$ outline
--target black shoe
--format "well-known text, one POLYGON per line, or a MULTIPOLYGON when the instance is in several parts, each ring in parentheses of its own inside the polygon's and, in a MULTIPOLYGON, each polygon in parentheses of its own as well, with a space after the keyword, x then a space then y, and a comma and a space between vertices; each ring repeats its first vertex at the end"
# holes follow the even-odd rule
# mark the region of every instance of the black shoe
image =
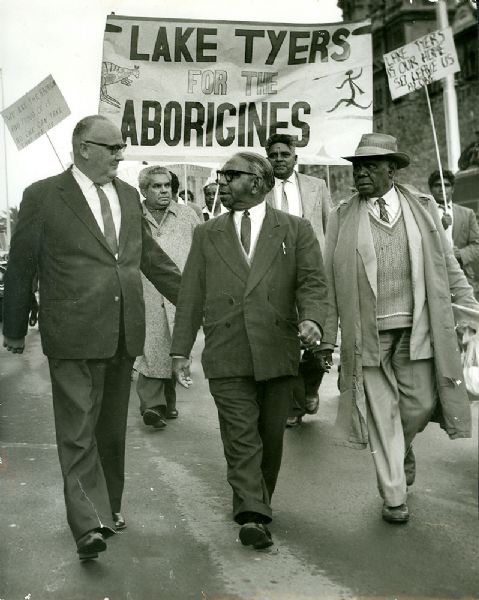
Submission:
POLYGON ((156 408, 147 408, 143 413, 143 421, 145 425, 151 426, 157 429, 165 428, 167 424, 163 416, 161 409, 158 407, 156 408))
POLYGON ((288 417, 286 423, 286 428, 292 428, 301 425, 302 421, 302 417, 300 416, 296 416, 294 417, 288 417))
POLYGON ((409 513, 407 504, 404 503, 400 505, 395 507, 388 506, 384 503, 382 510, 382 518, 387 522, 395 524, 401 524, 406 523, 409 519, 409 513))
POLYGON ((105 551, 107 547, 102 534, 98 531, 92 530, 83 535, 77 542, 77 550, 80 560, 89 560, 97 558, 99 552, 105 551))
POLYGON ((112 516, 116 530, 120 530, 126 528, 126 524, 125 520, 123 516, 120 512, 114 512, 113 511, 112 516))
POLYGON ((178 410, 175 408, 170 408, 172 409, 167 408, 166 415, 166 419, 174 419, 178 418, 179 414, 178 410))
POLYGON ((242 525, 240 530, 239 537, 242 544, 246 546, 253 546, 254 549, 263 549, 273 545, 272 536, 265 524, 259 523, 249 522, 242 525))
POLYGON ((317 393, 310 395, 306 395, 304 409, 306 413, 307 414, 312 415, 317 413, 319 408, 319 397, 318 393, 317 393))

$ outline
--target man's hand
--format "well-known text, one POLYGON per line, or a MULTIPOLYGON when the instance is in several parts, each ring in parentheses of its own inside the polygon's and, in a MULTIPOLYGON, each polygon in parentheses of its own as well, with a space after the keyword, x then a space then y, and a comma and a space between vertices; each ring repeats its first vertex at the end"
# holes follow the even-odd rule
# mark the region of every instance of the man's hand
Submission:
POLYGON ((454 252, 454 256, 461 266, 462 265, 462 261, 461 252, 459 248, 455 246, 454 246, 453 250, 454 252))
POLYGON ((3 346, 9 351, 13 353, 23 353, 25 346, 25 337, 15 339, 4 336, 3 346))
POLYGON ((318 347, 321 341, 321 333, 318 325, 313 321, 308 320, 304 320, 299 323, 299 334, 298 334, 303 345, 307 349, 313 351, 318 347))
POLYGON ((326 350, 320 350, 314 353, 318 359, 320 363, 321 367, 325 372, 329 372, 332 366, 333 362, 333 351, 325 349, 326 350))
POLYGON ((172 369, 175 377, 179 384, 188 389, 192 383, 192 380, 190 376, 190 371, 191 359, 182 357, 173 357, 172 369))
POLYGON ((443 227, 445 230, 450 226, 452 225, 452 215, 449 213, 444 212, 442 217, 441 219, 443 226, 443 227))

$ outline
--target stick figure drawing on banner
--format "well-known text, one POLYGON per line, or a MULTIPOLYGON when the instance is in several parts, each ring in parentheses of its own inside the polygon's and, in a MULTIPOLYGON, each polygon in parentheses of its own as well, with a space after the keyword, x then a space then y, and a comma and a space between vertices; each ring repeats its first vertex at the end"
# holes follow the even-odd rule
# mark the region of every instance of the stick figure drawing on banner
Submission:
POLYGON ((356 95, 356 89, 360 94, 364 94, 364 92, 358 85, 355 81, 361 77, 362 73, 362 67, 359 73, 355 76, 353 76, 353 70, 351 69, 345 72, 346 78, 339 86, 336 86, 336 89, 342 89, 345 84, 348 83, 350 88, 351 96, 350 98, 343 98, 338 101, 333 108, 326 111, 327 112, 332 112, 338 108, 342 103, 345 103, 347 107, 352 105, 364 110, 370 107, 372 103, 372 100, 367 106, 363 106, 357 103, 355 99, 356 95))

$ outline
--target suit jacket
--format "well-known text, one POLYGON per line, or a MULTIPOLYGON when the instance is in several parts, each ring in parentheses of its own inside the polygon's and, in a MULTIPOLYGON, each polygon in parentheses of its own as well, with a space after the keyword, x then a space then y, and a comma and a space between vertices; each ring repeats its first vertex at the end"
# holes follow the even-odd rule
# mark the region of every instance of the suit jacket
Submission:
POLYGON ((453 228, 452 233, 454 245, 460 249, 462 267, 467 278, 475 293, 479 293, 479 226, 475 214, 473 210, 453 203, 453 228))
POLYGON ((177 307, 171 354, 189 356, 198 330, 204 320, 205 345, 202 362, 206 378, 251 376, 260 381, 282 376, 297 374, 300 354, 300 345, 298 335, 298 321, 310 319, 322 326, 325 316, 326 285, 320 248, 308 221, 274 209, 267 205, 265 218, 258 239, 254 256, 250 267, 245 258, 230 214, 224 214, 195 228, 192 245, 184 271, 177 307))
POLYGON ((118 259, 112 253, 77 183, 70 171, 35 183, 25 190, 19 213, 19 220, 12 240, 5 285, 4 335, 13 338, 22 338, 27 332, 32 279, 37 271, 39 276, 40 302, 39 325, 44 353, 50 357, 67 359, 106 358, 114 355, 118 344, 121 314, 123 315, 125 342, 128 353, 133 356, 142 354, 145 334, 145 313, 140 269, 170 301, 176 303, 180 277, 177 267, 152 239, 148 224, 142 215, 138 192, 131 186, 119 179, 114 180, 121 207, 121 223, 118 259))
MULTIPOLYGON (((298 180, 298 184, 303 211, 303 217, 310 222, 320 245, 321 251, 324 252, 325 238, 326 228, 331 207, 331 200, 329 191, 324 180, 316 177, 312 177, 304 174, 296 173, 298 180)), ((274 188, 266 196, 266 202, 274 208, 275 204, 274 188)))

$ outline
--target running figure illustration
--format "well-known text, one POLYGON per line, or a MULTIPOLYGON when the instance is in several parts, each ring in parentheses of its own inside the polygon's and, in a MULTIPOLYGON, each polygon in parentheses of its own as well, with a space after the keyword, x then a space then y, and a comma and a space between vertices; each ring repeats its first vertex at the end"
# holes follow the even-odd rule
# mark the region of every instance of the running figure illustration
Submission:
POLYGON ((362 73, 362 67, 359 73, 355 76, 353 76, 353 69, 346 71, 346 79, 338 86, 336 86, 336 89, 342 89, 347 82, 350 88, 351 96, 350 98, 343 98, 338 101, 334 107, 325 112, 332 112, 338 108, 341 104, 345 103, 346 106, 350 106, 352 105, 364 110, 370 107, 372 103, 372 100, 367 106, 363 106, 357 103, 355 99, 356 95, 356 89, 360 94, 364 94, 364 92, 355 81, 361 77, 362 73))

